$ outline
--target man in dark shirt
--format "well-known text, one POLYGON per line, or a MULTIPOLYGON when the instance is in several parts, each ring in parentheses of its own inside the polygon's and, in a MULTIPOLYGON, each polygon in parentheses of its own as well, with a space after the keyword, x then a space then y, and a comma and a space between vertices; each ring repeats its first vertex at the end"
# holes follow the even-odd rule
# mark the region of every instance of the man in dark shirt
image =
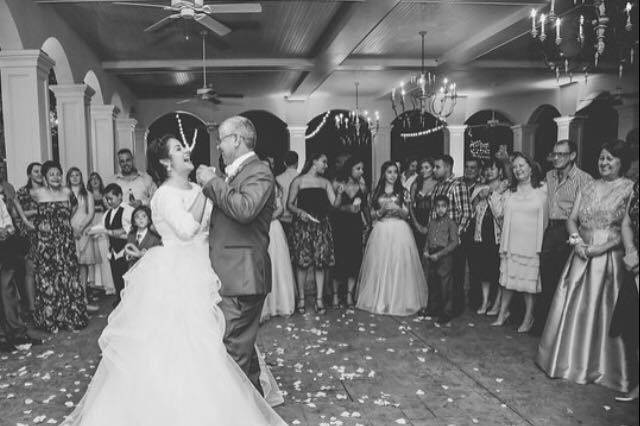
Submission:
POLYGON ((427 241, 424 255, 428 262, 428 282, 430 283, 431 297, 434 301, 433 306, 439 316, 438 323, 448 323, 453 313, 453 253, 459 243, 458 226, 448 215, 449 199, 446 195, 439 195, 434 198, 434 209, 437 217, 430 219, 427 230, 427 241))

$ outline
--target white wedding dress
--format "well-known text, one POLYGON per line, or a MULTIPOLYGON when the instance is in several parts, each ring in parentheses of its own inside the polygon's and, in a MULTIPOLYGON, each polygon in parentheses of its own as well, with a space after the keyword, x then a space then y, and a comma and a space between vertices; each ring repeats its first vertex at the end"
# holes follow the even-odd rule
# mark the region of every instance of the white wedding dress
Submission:
POLYGON ((199 224, 187 210, 201 193, 200 187, 192 183, 191 190, 182 190, 164 185, 157 190, 151 202, 153 222, 163 239, 163 246, 150 249, 125 276, 126 283, 121 302, 111 314, 99 340, 102 359, 82 400, 63 424, 78 426, 210 426, 286 425, 253 386, 239 367, 227 353, 223 341, 226 320, 218 307, 220 280, 212 269, 209 260, 207 226, 211 208, 199 224))

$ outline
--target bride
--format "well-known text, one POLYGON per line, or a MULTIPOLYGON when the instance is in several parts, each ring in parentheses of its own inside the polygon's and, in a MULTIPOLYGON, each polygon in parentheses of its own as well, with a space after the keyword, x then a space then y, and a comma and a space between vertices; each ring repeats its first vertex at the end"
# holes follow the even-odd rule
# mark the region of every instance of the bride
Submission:
POLYGON ((103 426, 252 425, 285 425, 228 354, 223 343, 225 320, 218 306, 220 281, 210 265, 207 232, 211 206, 204 197, 199 186, 189 182, 188 177, 194 167, 190 159, 190 153, 175 137, 164 137, 151 143, 148 153, 149 171, 161 184, 151 201, 153 221, 163 240, 163 246, 151 248, 125 276, 126 287, 122 294, 122 301, 109 317, 108 324, 99 339, 102 359, 83 399, 63 424, 71 426, 103 426))

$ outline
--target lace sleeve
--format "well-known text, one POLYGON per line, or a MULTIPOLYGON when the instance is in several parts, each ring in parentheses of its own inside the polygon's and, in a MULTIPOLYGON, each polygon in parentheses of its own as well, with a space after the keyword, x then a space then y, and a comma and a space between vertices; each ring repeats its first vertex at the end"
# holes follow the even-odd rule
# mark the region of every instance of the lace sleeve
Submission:
POLYGON ((151 204, 153 212, 170 227, 181 240, 188 240, 193 238, 200 229, 200 225, 184 206, 178 193, 169 188, 159 188, 156 192, 151 204))

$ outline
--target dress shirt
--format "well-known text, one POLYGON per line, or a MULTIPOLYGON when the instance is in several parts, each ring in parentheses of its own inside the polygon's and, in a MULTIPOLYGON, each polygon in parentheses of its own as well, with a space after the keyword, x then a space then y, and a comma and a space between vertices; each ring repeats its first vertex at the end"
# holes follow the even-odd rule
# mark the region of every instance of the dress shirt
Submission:
POLYGON ((252 151, 251 151, 235 159, 230 165, 226 166, 225 171, 226 176, 230 179, 238 172, 241 165, 248 159, 256 154, 252 151))
POLYGON ((548 192, 548 203, 549 219, 554 220, 567 220, 572 210, 576 197, 587 184, 593 181, 593 178, 587 173, 579 169, 577 166, 573 165, 569 171, 565 180, 559 181, 558 171, 554 170, 548 171, 546 177, 548 192))
MULTIPOLYGON (((131 226, 132 214, 134 209, 127 202, 123 201, 117 208, 107 210, 103 217, 103 224, 106 229, 107 223, 107 218, 111 219, 110 220, 109 225, 112 223, 116 216, 119 209, 124 209, 122 213, 122 228, 127 235, 131 231, 131 226)), ((116 253, 110 253, 110 258, 112 255, 114 259, 118 259, 124 257, 124 248, 120 252, 116 253)))
POLYGON ((413 175, 406 179, 404 174, 402 174, 402 184, 404 188, 408 191, 412 190, 411 189, 412 184, 414 183, 417 178, 417 173, 414 173, 413 175))
MULTIPOLYGON (((427 250, 448 248, 452 244, 458 242, 458 228, 454 221, 447 216, 442 217, 438 217, 431 219, 428 225, 427 236, 427 250)), ((448 254, 448 252, 444 252, 443 254, 448 254)))
POLYGON ((125 176, 120 173, 116 174, 111 180, 110 183, 116 183, 121 187, 123 194, 123 200, 128 203, 129 201, 129 194, 133 194, 136 200, 140 200, 144 205, 148 205, 154 193, 157 188, 151 177, 145 173, 136 171, 130 176, 125 176))
POLYGON ((144 228, 146 229, 140 230, 138 231, 136 235, 136 241, 139 246, 141 243, 144 239, 148 231, 148 228, 144 228))
MULTIPOLYGON (((462 180, 451 177, 446 180, 437 183, 432 193, 431 198, 432 206, 435 206, 435 197, 439 195, 445 195, 449 200, 449 206, 448 213, 450 218, 457 224, 460 236, 464 233, 473 214, 469 198, 468 190, 466 185, 462 180)), ((436 209, 432 207, 431 219, 436 218, 436 209)))
POLYGON ((282 195, 282 200, 284 208, 283 214, 279 219, 284 222, 291 222, 293 217, 292 213, 288 210, 287 206, 287 202, 289 193, 290 186, 292 182, 298 175, 297 170, 293 168, 289 168, 281 174, 276 177, 276 180, 281 187, 283 192, 282 195))
POLYGON ((0 199, 0 228, 4 228, 9 226, 13 226, 13 222, 6 205, 1 196, 0 199))

